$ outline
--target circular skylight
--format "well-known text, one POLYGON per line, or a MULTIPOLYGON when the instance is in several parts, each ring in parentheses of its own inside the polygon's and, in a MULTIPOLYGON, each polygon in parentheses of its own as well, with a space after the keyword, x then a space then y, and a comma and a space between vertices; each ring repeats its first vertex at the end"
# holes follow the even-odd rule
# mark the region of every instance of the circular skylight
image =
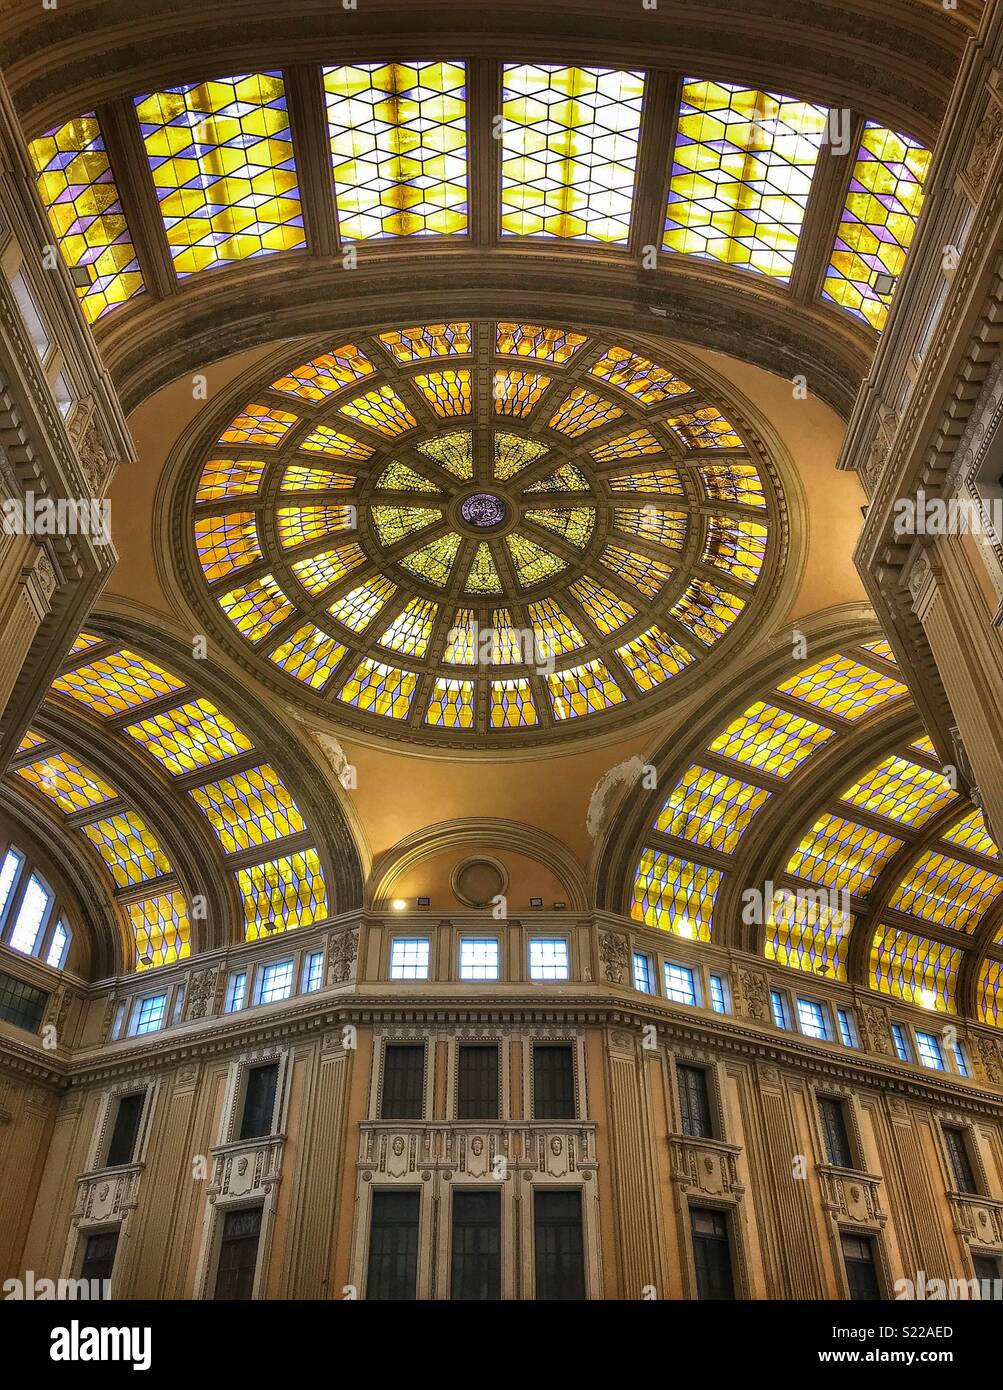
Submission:
POLYGON ((780 517, 775 478, 729 412, 669 364, 627 344, 563 327, 497 322, 411 325, 334 345, 249 393, 191 477, 189 556, 234 645, 264 679, 358 727, 435 742, 503 746, 621 722, 684 686, 718 642, 749 619, 760 578, 774 570, 780 517))

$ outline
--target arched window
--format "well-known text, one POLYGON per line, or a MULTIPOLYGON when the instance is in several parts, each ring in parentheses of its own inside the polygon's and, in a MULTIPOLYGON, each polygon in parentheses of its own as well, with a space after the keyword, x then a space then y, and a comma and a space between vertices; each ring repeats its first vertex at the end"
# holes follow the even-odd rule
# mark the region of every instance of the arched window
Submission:
POLYGON ((22 954, 34 956, 53 968, 63 969, 71 942, 71 933, 54 892, 23 851, 8 843, 0 863, 0 942, 22 954))

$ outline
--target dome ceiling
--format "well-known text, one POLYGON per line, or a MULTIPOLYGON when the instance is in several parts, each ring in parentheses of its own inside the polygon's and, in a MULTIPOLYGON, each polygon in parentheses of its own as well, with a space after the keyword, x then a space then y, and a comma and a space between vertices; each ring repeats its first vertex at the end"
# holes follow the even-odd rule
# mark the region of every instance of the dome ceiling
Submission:
POLYGON ((784 510, 775 472, 731 406, 715 400, 715 390, 624 341, 554 325, 486 321, 413 325, 338 343, 255 386, 187 471, 171 504, 173 517, 188 516, 176 558, 192 580, 190 595, 224 629, 230 648, 266 682, 362 729, 451 745, 503 746, 573 735, 585 725, 614 725, 656 706, 696 678, 724 644, 740 637, 771 586, 784 550, 784 510))

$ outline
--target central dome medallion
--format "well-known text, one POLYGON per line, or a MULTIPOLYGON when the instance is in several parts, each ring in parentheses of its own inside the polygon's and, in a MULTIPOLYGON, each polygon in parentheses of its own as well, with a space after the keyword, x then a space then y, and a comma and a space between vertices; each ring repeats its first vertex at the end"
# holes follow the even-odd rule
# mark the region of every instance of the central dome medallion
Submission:
POLYGON ((191 544, 181 555, 193 600, 225 615, 229 647, 266 682, 358 729, 454 746, 516 746, 634 719, 691 680, 716 643, 749 620, 763 576, 777 577, 782 514, 774 469, 734 414, 688 365, 684 374, 645 346, 565 327, 505 322, 453 322, 392 329, 294 358, 262 381, 245 380, 186 485, 191 544))

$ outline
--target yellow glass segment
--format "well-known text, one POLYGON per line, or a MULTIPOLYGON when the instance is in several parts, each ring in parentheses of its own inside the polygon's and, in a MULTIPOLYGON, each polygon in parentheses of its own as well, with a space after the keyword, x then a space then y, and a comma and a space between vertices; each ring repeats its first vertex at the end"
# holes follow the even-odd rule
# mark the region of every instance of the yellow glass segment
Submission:
POLYGON ((237 870, 235 876, 244 907, 246 940, 254 941, 291 928, 310 925, 328 916, 327 890, 316 849, 308 849, 249 867, 237 870))
POLYGON ((923 202, 923 186, 932 162, 932 153, 908 137, 868 121, 863 134, 823 288, 822 295, 880 330, 884 327, 896 280, 903 268, 923 202))
POLYGON ((831 814, 824 814, 816 821, 786 865, 786 872, 798 878, 854 894, 862 894, 869 891, 885 864, 902 846, 902 840, 831 814))
POLYGON ((640 493, 647 492, 683 498, 685 494, 680 474, 675 468, 667 467, 658 469, 644 470, 637 469, 609 476, 606 480, 612 492, 640 493))
POLYGON ((96 645, 100 645, 104 639, 93 634, 81 632, 75 638, 70 648, 70 654, 74 655, 91 648, 96 645))
POLYGON ((781 778, 787 778, 836 734, 834 730, 765 702, 756 702, 733 721, 710 745, 710 751, 781 778))
POLYGON ((528 486, 525 490, 527 494, 551 492, 574 491, 587 492, 591 489, 585 476, 575 464, 569 462, 563 464, 556 470, 528 486))
POLYGON ((231 854, 300 833, 305 829, 304 821, 292 797, 274 768, 266 763, 190 790, 190 796, 207 818, 226 853, 231 854))
POLYGON ((36 175, 38 191, 63 260, 73 270, 76 293, 87 322, 91 323, 144 288, 143 278, 96 117, 88 113, 55 128, 29 143, 28 150, 36 175))
POLYGON ((841 796, 842 801, 913 828, 920 828, 954 799, 956 794, 944 776, 894 755, 887 758, 868 772, 841 796))
POLYGON ((324 68, 323 77, 339 230, 343 240, 364 240, 394 236, 466 233, 468 225, 465 65, 461 63, 441 62, 359 64, 324 68))
POLYGON ((863 650, 873 654, 886 661, 896 664, 895 656, 892 648, 889 642, 885 640, 877 640, 863 644, 863 650))
POLYGON ((270 660, 291 676, 315 689, 323 686, 346 653, 346 648, 312 623, 305 623, 287 640, 270 653, 270 660))
POLYGON ((480 660, 499 665, 521 663, 532 660, 534 655, 531 645, 527 642, 524 649, 524 630, 515 630, 509 609, 497 609, 491 615, 490 625, 479 630, 479 646, 480 660))
POLYGON ((355 632, 364 631, 397 590, 397 586, 383 575, 358 586, 329 605, 327 612, 345 626, 355 632))
POLYGON ((474 684, 469 681, 439 677, 435 681, 425 716, 425 723, 434 727, 470 729, 474 720, 473 700, 474 684))
POLYGON ((836 653, 777 686, 779 692, 829 714, 853 721, 860 719, 889 703, 908 694, 907 687, 894 679, 836 653))
POLYGON ((408 718, 417 678, 416 673, 389 666, 368 658, 360 663, 338 694, 339 699, 362 711, 397 720, 408 718))
POLYGON ((443 657, 445 663, 453 665, 475 665, 478 659, 479 643, 479 631, 474 611, 468 608, 455 610, 453 622, 447 633, 443 657))
POLYGON ((180 891, 171 892, 129 903, 127 909, 133 931, 135 955, 135 970, 140 971, 174 963, 190 956, 190 925, 187 901, 180 891))
MULTIPOLYGON (((18 745, 17 752, 19 754, 41 746, 45 744, 46 739, 32 730, 28 729, 22 737, 18 745)), ((70 649, 72 654, 76 645, 75 643, 73 648, 70 649)))
POLYGON ((618 630, 636 616, 637 610, 629 603, 589 576, 583 576, 571 586, 571 594, 582 606, 588 618, 602 635, 608 635, 618 630))
POLYGON ((482 542, 478 546, 471 564, 465 587, 467 592, 488 595, 501 593, 502 586, 495 562, 488 545, 482 542))
POLYGON ((612 346, 589 370, 590 375, 625 392, 643 405, 652 405, 674 396, 686 394, 693 388, 665 368, 624 347, 612 346))
POLYGON ((325 425, 318 425, 298 446, 301 450, 311 453, 319 453, 332 458, 356 462, 363 462, 370 457, 374 450, 371 446, 351 436, 333 429, 325 425))
POLYGON ((501 227, 503 234, 531 235, 621 243, 629 237, 644 78, 640 72, 533 64, 508 64, 503 67, 501 227))
POLYGON ((674 676, 694 659, 691 654, 673 640, 659 627, 654 626, 617 650, 617 654, 640 690, 646 692, 655 688, 674 676))
POLYGON ((364 563, 365 555, 356 542, 349 542, 341 545, 332 550, 292 562, 291 568, 297 579, 306 591, 312 595, 320 595, 364 563))
POLYGON ((277 531, 280 544, 283 549, 295 548, 347 530, 354 530, 356 523, 355 509, 349 506, 316 506, 312 507, 282 507, 277 510, 277 531))
POLYGON ((339 406, 341 413, 387 437, 396 437, 414 428, 417 422, 414 416, 391 386, 382 385, 339 406))
POLYGON ((489 693, 490 702, 489 713, 491 727, 498 729, 534 727, 539 721, 529 682, 523 679, 508 680, 494 680, 490 682, 489 693))
POLYGON ((734 427, 715 407, 703 407, 669 416, 666 421, 668 426, 687 449, 717 449, 742 448, 742 441, 734 427))
POLYGON ((153 662, 127 649, 122 649, 65 672, 52 681, 51 691, 64 695, 87 707, 92 712, 108 718, 186 688, 183 682, 153 662))
POLYGON ((585 335, 563 328, 507 322, 499 322, 496 327, 496 350, 499 355, 528 357, 560 366, 566 365, 580 348, 588 341, 585 335))
POLYGON ((562 572, 566 567, 566 563, 562 558, 521 534, 510 534, 505 538, 518 583, 526 589, 562 572))
POLYGON ((1000 988, 1003 981, 1003 962, 988 957, 982 964, 979 975, 977 989, 977 1010, 979 1019, 986 1024, 997 1027, 1001 1026, 1001 1011, 1000 988))
POLYGON ((496 369, 493 379, 493 399, 496 413, 508 416, 523 418, 531 414, 549 385, 551 379, 539 373, 515 368, 496 369))
POLYGON ((631 917, 652 927, 671 932, 685 938, 706 941, 711 940, 714 903, 722 875, 712 867, 683 860, 654 849, 644 848, 635 873, 630 912, 631 917))
POLYGON ((460 537, 455 533, 450 533, 426 544, 398 559, 401 567, 407 570, 434 587, 441 588, 446 584, 460 544, 460 537))
POLYGON ((376 486, 378 490, 417 492, 440 494, 440 489, 433 483, 408 465, 399 460, 393 460, 383 470, 377 479, 376 486))
POLYGON ((851 914, 833 910, 817 897, 783 900, 783 910, 771 910, 767 924, 764 951, 766 958, 786 967, 840 981, 847 980, 846 953, 855 921, 851 914))
POLYGON ((439 419, 469 415, 472 408, 471 383, 471 372, 463 367, 419 375, 412 379, 439 419))
POLYGON ((620 578, 635 588, 647 599, 654 598, 671 577, 672 570, 669 566, 616 545, 608 545, 600 557, 600 562, 620 578))
POLYGON ((547 599, 527 606, 527 613, 533 628, 536 641, 540 654, 546 657, 559 655, 585 646, 585 638, 569 617, 554 599, 547 599))
POLYGON ((291 464, 285 470, 282 477, 280 489, 282 493, 313 492, 335 490, 350 490, 355 486, 356 476, 328 469, 298 464, 291 464))
POLYGON ((139 814, 131 810, 127 810, 81 827, 82 831, 106 863, 117 886, 123 888, 172 873, 171 864, 156 838, 139 814))
POLYGON ((123 732, 133 739, 172 775, 180 776, 242 754, 253 747, 253 743, 241 729, 209 700, 202 697, 126 726, 123 732))
POLYGON ((998 847, 986 828, 982 811, 976 808, 945 833, 943 837, 945 841, 960 848, 979 853, 990 858, 999 859, 998 847))
POLYGON ((597 464, 611 463, 665 452, 664 446, 647 428, 639 427, 626 434, 606 442, 591 451, 591 456, 597 464))
POLYGON ((624 414, 622 409, 596 393, 577 386, 568 395, 548 422, 550 428, 575 438, 601 425, 607 424, 624 414))
POLYGON ((201 475, 195 497, 196 504, 217 502, 228 498, 250 496, 258 492, 266 464, 262 460, 248 459, 233 460, 229 459, 214 459, 206 464, 201 475))
POLYGON ((522 514, 524 520, 553 531, 578 548, 584 548, 591 536, 595 525, 595 509, 591 507, 549 509, 528 508, 522 514))
POLYGON ((546 678, 554 715, 557 720, 566 720, 604 711, 624 702, 625 696, 603 662, 597 659, 590 662, 558 672, 548 672, 546 678))
POLYGON ((870 960, 870 987, 889 996, 933 1010, 952 1014, 956 1012, 955 993, 962 951, 958 948, 890 926, 882 925, 877 928, 873 939, 870 960))
POLYGON ((698 464, 696 471, 708 500, 717 501, 765 509, 767 504, 762 480, 754 464, 736 463, 698 464))
POLYGON ((284 83, 279 72, 264 72, 184 86, 136 98, 136 110, 174 266, 179 278, 210 267, 306 246, 284 83))
POLYGON ((265 575, 245 586, 239 586, 220 596, 218 600, 222 610, 242 635, 252 642, 259 642, 294 612, 293 605, 271 574, 265 575))
POLYGON ((459 322, 429 324, 382 333, 378 336, 399 364, 406 364, 437 357, 444 357, 470 354, 472 345, 471 322, 459 322))
POLYGON ((252 512, 240 512, 224 516, 196 517, 193 528, 196 550, 207 582, 212 583, 263 558, 257 532, 256 515, 252 512))
POLYGON ((975 932, 984 914, 1003 890, 1003 878, 991 871, 959 860, 936 851, 926 851, 918 859, 896 890, 889 902, 890 907, 953 930, 970 934, 975 932))
POLYGON ((690 80, 683 84, 662 248, 707 258, 755 271, 786 282, 790 278, 816 165, 825 134, 828 113, 824 108, 751 88, 724 83, 690 80))
POLYGON ((460 431, 434 437, 417 444, 418 451, 426 458, 434 462, 454 476, 468 481, 473 475, 473 460, 472 437, 469 431, 460 431))
POLYGON ((713 515, 707 518, 707 531, 701 558, 705 562, 746 583, 755 584, 759 577, 765 557, 768 535, 767 528, 756 522, 723 515, 713 515))
POLYGON ((649 504, 641 507, 615 507, 613 514, 613 526, 623 533, 660 545, 679 550, 685 544, 686 530, 686 515, 649 504))
POLYGON ((271 447, 280 444, 299 416, 280 409, 256 403, 247 405, 242 412, 235 417, 220 436, 219 443, 233 445, 253 444, 271 447))
POLYGON ((64 812, 68 814, 107 802, 116 798, 119 794, 94 771, 67 752, 54 753, 42 760, 16 769, 17 775, 53 802, 64 812))
POLYGON ((655 831, 729 854, 733 853, 745 829, 770 796, 770 791, 699 765, 693 765, 684 774, 665 802, 654 824, 655 831))
POLYGON ((325 400, 339 390, 374 372, 373 365, 357 345, 347 343, 296 367, 272 383, 272 389, 313 402, 325 400))
POLYGON ((932 740, 928 735, 924 735, 909 744, 909 748, 919 753, 924 754, 932 758, 936 759, 938 755, 932 740))
POLYGON ((520 437, 501 431, 494 433, 494 477, 503 481, 513 476, 548 452, 548 446, 540 441, 520 437))
POLYGON ((438 610, 438 605, 429 600, 414 597, 379 637, 380 646, 419 660, 425 658, 432 629, 438 610))
POLYGON ((672 616, 704 644, 711 645, 725 635, 746 606, 745 600, 725 590, 702 576, 698 576, 690 584, 670 610, 672 616))

